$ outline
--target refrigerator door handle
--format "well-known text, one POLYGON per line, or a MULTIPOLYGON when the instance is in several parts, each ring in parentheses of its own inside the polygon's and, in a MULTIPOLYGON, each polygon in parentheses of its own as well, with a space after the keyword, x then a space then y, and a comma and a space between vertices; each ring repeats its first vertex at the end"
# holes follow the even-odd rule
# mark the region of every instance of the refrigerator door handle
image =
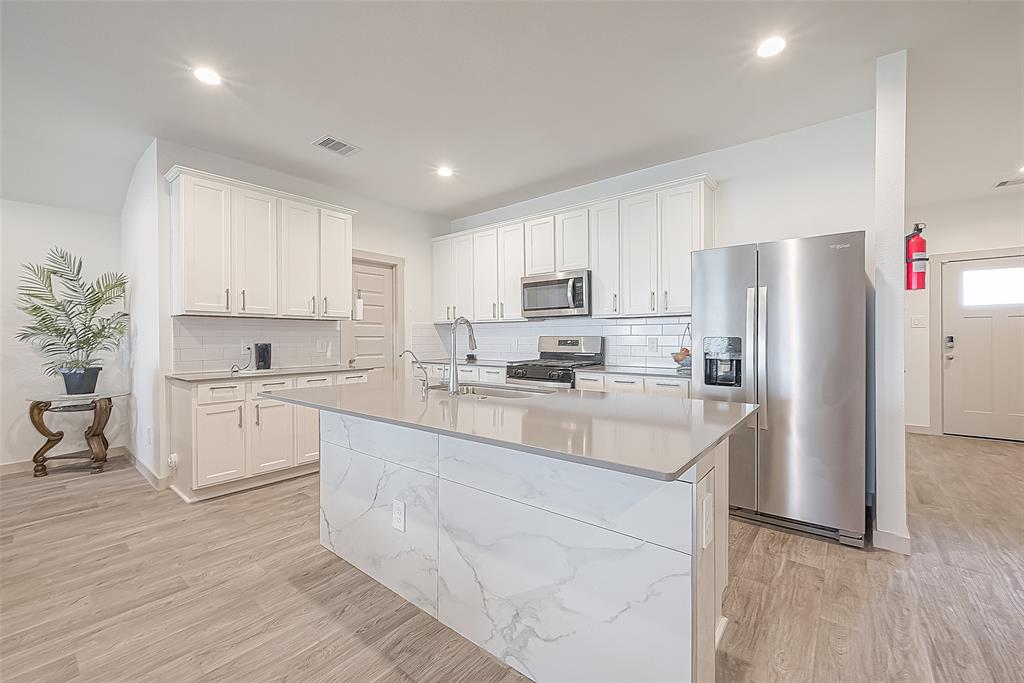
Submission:
POLYGON ((758 291, 757 320, 757 339, 756 343, 757 349, 756 367, 757 381, 757 401, 759 405, 758 422, 762 430, 768 430, 767 379, 767 337, 766 333, 767 315, 766 301, 767 297, 767 286, 759 286, 758 291))
MULTIPOLYGON (((749 360, 749 366, 744 373, 744 378, 746 385, 745 400, 752 403, 757 402, 756 388, 757 384, 756 373, 757 363, 755 359, 755 349, 756 339, 755 335, 756 315, 755 287, 747 287, 746 292, 744 354, 749 360)), ((756 414, 748 418, 748 427, 756 428, 757 418, 756 414)))

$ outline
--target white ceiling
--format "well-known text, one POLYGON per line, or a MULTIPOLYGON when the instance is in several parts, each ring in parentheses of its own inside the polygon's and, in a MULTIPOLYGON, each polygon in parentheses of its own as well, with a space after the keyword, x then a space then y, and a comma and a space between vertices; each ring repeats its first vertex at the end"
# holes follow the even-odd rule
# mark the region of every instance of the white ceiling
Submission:
MULTIPOLYGON (((913 123, 954 148, 910 165, 912 194, 918 202, 990 186, 1000 175, 1024 165, 1021 51, 1024 40, 1024 3, 457 3, 290 3, 2 2, 2 167, 4 197, 117 214, 135 161, 153 137, 166 138, 436 215, 458 217, 545 193, 872 108, 875 56, 910 47, 912 72, 912 100, 913 123), (325 133, 365 148, 359 155, 344 159, 309 145, 325 133), (776 32, 787 37, 790 47, 777 58, 761 61, 752 55, 758 40, 776 32), (226 80, 221 88, 206 87, 190 77, 189 65, 214 66, 226 80), (950 74, 967 81, 986 102, 968 102, 944 79, 950 74), (963 127, 960 117, 992 111, 984 126, 963 127), (440 162, 455 167, 456 177, 443 181, 431 172, 440 162), (951 40, 974 57, 967 65, 946 49, 951 40)), ((929 138, 911 136, 911 143, 932 151, 929 138)))

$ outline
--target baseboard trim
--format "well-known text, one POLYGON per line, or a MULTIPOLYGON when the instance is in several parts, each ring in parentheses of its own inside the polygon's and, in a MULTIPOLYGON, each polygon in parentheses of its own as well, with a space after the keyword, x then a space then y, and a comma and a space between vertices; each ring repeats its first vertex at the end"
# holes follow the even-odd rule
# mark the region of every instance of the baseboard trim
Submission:
POLYGON ((297 466, 282 469, 252 477, 237 480, 195 490, 181 488, 175 482, 168 487, 186 503, 195 503, 223 496, 250 490, 273 484, 290 479, 315 474, 319 471, 319 460, 297 466))
POLYGON ((137 458, 131 456, 134 465, 136 469, 145 480, 157 491, 162 491, 167 489, 170 484, 170 476, 161 478, 150 470, 147 465, 137 458))
POLYGON ((928 425, 905 424, 905 429, 906 433, 930 435, 934 434, 932 428, 928 425))
POLYGON ((874 547, 909 556, 911 553, 911 540, 909 536, 903 536, 875 529, 872 534, 872 544, 874 547))

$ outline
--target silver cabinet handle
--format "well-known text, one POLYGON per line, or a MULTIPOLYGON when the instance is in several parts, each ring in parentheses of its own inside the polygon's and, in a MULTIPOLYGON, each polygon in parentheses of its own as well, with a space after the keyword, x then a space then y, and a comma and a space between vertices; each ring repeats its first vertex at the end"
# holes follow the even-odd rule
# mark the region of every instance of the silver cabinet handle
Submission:
POLYGON ((664 311, 666 311, 667 313, 668 307, 668 297, 669 293, 668 290, 664 290, 664 311))
POLYGON ((260 404, 257 403, 255 407, 256 411, 256 415, 255 422, 257 426, 260 425, 260 404))
POLYGON ((323 297, 323 301, 322 314, 326 315, 327 314, 328 306, 328 299, 325 295, 325 297, 323 297))
POLYGON ((311 297, 311 314, 315 316, 316 314, 316 297, 315 295, 311 297))
POLYGON ((580 377, 576 376, 577 381, 590 382, 596 382, 599 380, 596 378, 580 377))
POLYGON ((657 382, 656 381, 655 386, 662 387, 670 387, 677 388, 681 386, 681 384, 671 383, 666 382, 662 383, 657 382))
POLYGON ((654 291, 650 292, 651 303, 650 304, 652 313, 654 310, 655 312, 655 298, 656 296, 654 291))
POLYGON ((225 292, 226 302, 225 306, 225 310, 230 311, 230 289, 226 287, 225 292))
POLYGON ((242 405, 238 405, 238 426, 240 429, 243 425, 242 424, 242 405))
POLYGON ((275 382, 263 383, 263 387, 278 386, 285 385, 287 381, 278 381, 280 382, 275 382))
POLYGON ((451 306, 447 304, 446 309, 446 320, 450 320, 451 318, 451 306))
POLYGON ((612 308, 612 312, 618 312, 617 299, 617 293, 613 293, 612 308))
POLYGON ((211 386, 210 388, 211 392, 213 390, 236 389, 238 385, 224 385, 222 386, 211 386))
POLYGON ((504 314, 504 302, 500 302, 500 318, 504 320, 505 315, 504 314))
POLYGON ((767 329, 767 309, 766 305, 767 295, 767 286, 760 286, 758 290, 757 337, 757 384, 758 402, 760 406, 758 414, 758 422, 762 430, 768 430, 767 379, 767 341, 766 337, 767 329))
POLYGON ((492 303, 492 318, 497 318, 497 303, 493 302, 492 303))
POLYGON ((621 384, 629 384, 631 385, 636 384, 636 381, 630 380, 613 380, 614 383, 621 384))

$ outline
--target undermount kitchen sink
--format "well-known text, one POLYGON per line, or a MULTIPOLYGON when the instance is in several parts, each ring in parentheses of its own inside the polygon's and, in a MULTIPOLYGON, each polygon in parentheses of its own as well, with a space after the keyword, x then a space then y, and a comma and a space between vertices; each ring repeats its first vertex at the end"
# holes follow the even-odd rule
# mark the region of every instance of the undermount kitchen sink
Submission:
POLYGON ((515 399, 554 393, 554 390, 541 388, 529 387, 511 387, 505 386, 501 387, 490 385, 460 384, 459 389, 459 395, 471 395, 481 399, 490 397, 499 398, 510 398, 515 399))

